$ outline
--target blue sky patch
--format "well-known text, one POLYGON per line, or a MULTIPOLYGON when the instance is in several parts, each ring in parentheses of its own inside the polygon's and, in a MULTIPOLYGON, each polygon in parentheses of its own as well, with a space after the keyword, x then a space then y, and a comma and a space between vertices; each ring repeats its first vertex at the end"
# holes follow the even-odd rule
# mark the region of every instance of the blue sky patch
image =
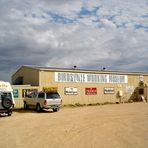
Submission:
POLYGON ((87 9, 89 8, 84 7, 83 6, 78 14, 80 17, 91 16, 96 16, 96 12, 100 9, 100 7, 96 7, 92 8, 92 10, 87 9))
POLYGON ((147 31, 148 27, 148 26, 147 26, 140 24, 136 24, 135 27, 137 29, 146 29, 147 31))
POLYGON ((73 19, 67 18, 67 17, 62 15, 50 12, 48 12, 46 13, 52 17, 52 18, 51 22, 60 23, 66 24, 70 23, 74 23, 76 21, 73 19))
POLYGON ((144 15, 141 17, 145 18, 148 18, 148 14, 144 15))

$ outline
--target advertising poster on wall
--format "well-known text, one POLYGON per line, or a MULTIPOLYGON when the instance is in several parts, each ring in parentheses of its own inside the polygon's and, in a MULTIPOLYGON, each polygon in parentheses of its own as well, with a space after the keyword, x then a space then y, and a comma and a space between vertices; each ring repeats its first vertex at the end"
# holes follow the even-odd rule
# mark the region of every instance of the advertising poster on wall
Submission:
POLYGON ((107 87, 105 88, 104 89, 104 94, 114 94, 115 92, 114 88, 112 87, 107 87))
POLYGON ((126 86, 126 92, 129 93, 133 93, 134 91, 134 86, 126 86))
POLYGON ((144 76, 142 75, 139 76, 139 81, 144 81, 144 76))
POLYGON ((58 88, 56 87, 43 87, 42 90, 44 92, 58 92, 58 88))
POLYGON ((22 89, 22 96, 23 98, 27 97, 31 97, 32 95, 36 94, 38 90, 36 89, 22 89))
POLYGON ((85 94, 88 95, 97 95, 97 88, 85 88, 85 94))
POLYGON ((18 98, 18 89, 13 89, 13 94, 14 98, 18 98))
POLYGON ((78 93, 78 89, 75 87, 65 87, 65 95, 77 95, 78 93))

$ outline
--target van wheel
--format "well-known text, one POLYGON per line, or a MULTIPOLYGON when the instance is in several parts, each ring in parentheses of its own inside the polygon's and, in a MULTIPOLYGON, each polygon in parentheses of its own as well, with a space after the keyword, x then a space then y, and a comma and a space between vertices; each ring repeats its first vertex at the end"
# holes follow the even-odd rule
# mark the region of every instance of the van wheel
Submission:
POLYGON ((28 109, 28 106, 26 102, 24 102, 24 108, 25 110, 28 109))
POLYGON ((53 108, 53 112, 56 112, 60 109, 57 108, 53 108))
POLYGON ((36 111, 38 112, 42 111, 41 110, 40 104, 37 104, 36 107, 36 111))

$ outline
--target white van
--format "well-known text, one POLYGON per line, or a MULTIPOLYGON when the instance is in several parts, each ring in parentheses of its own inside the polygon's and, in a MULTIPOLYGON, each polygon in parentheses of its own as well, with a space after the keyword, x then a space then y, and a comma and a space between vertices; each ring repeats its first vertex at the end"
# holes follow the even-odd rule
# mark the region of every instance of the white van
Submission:
POLYGON ((13 94, 13 90, 9 82, 0 81, 0 113, 7 113, 9 117, 10 115, 11 117, 11 115, 13 111, 14 103, 15 105, 13 94))

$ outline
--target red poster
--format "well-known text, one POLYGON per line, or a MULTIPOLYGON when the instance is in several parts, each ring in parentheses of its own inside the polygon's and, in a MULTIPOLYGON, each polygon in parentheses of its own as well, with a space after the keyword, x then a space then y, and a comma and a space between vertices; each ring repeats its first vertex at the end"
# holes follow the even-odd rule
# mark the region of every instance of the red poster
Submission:
POLYGON ((97 95, 97 88, 85 88, 85 94, 88 95, 97 95))

